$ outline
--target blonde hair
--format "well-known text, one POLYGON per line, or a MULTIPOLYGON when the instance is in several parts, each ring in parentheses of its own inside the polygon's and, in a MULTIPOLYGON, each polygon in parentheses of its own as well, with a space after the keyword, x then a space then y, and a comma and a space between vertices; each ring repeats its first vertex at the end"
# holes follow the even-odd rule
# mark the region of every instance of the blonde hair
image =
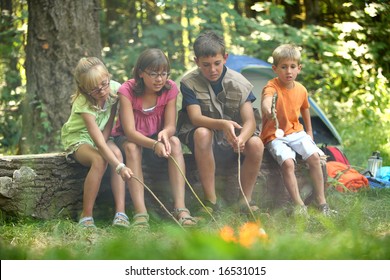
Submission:
MULTIPOLYGON (((99 58, 95 57, 85 57, 80 59, 74 71, 74 76, 77 86, 76 93, 72 97, 72 102, 81 94, 85 96, 88 101, 95 105, 96 105, 96 100, 88 94, 94 89, 99 86, 102 80, 106 78, 110 79, 110 75, 105 65, 99 58)), ((112 93, 109 94, 112 95, 112 93)))
POLYGON ((292 44, 284 44, 279 46, 274 50, 272 54, 273 60, 273 65, 277 66, 281 60, 286 59, 290 59, 296 61, 300 65, 301 55, 299 47, 296 46, 292 44))

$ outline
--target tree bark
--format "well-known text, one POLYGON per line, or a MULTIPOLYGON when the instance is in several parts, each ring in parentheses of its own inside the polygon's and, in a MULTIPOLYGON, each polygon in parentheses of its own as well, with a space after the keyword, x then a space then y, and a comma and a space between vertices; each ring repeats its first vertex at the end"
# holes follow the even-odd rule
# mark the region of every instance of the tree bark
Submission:
POLYGON ((94 56, 101 57, 100 31, 98 14, 99 10, 99 0, 93 0, 75 1, 71 0, 28 0, 28 33, 26 53, 26 68, 27 90, 23 106, 23 120, 22 139, 20 145, 22 154, 59 150, 60 130, 69 115, 71 105, 70 97, 74 89, 74 84, 72 71, 81 57, 86 56, 94 56))
MULTIPOLYGON (((7 215, 22 217, 28 216, 43 219, 66 217, 76 220, 82 209, 82 201, 83 185, 88 169, 73 161, 67 161, 62 153, 48 154, 0 157, 0 210, 7 215)), ((264 212, 284 206, 289 200, 288 194, 283 185, 278 165, 266 151, 252 199, 260 206, 264 212)), ((233 206, 242 195, 239 187, 237 162, 218 167, 216 174, 216 189, 219 197, 226 206, 233 206)), ((145 183, 166 207, 172 211, 172 197, 166 168, 149 164, 143 166, 145 183)), ((188 185, 186 185, 186 206, 193 211, 200 208, 200 204, 196 197, 203 198, 203 193, 193 156, 185 154, 186 166, 186 177, 196 195, 195 196, 188 185)), ((109 174, 105 174, 95 206, 94 216, 99 217, 109 214, 114 216, 114 203, 109 182, 109 174)), ((307 171, 304 164, 299 163, 296 171, 303 199, 309 198, 312 188, 307 171)), ((145 199, 148 210, 157 215, 165 215, 160 205, 149 192, 145 189, 145 199)), ((126 212, 131 212, 132 206, 127 189, 126 212)))

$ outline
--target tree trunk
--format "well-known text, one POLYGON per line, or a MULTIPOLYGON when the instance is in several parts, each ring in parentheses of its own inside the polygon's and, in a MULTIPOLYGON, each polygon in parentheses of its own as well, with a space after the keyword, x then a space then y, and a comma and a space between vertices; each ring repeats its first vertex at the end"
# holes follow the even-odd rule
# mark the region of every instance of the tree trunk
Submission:
POLYGON ((100 31, 98 14, 99 10, 99 0, 93 0, 75 1, 71 0, 28 0, 28 9, 29 17, 27 46, 26 51, 26 65, 27 91, 23 105, 23 124, 21 145, 21 153, 25 154, 48 151, 59 150, 60 134, 60 129, 69 116, 70 108, 70 97, 74 89, 74 84, 72 71, 81 57, 86 56, 94 56, 101 57, 100 31))
MULTIPOLYGON (((69 162, 61 152, 57 154, 48 154, 0 157, 0 210, 5 214, 13 216, 28 216, 43 219, 50 219, 62 217, 69 217, 76 220, 82 209, 82 197, 84 180, 88 170, 73 161, 69 162)), ((266 212, 284 205, 290 200, 288 194, 283 185, 278 165, 266 151, 252 199, 266 212)), ((238 182, 238 165, 234 162, 227 165, 218 167, 216 174, 216 189, 219 197, 226 206, 233 206, 242 195, 238 182)), ((172 197, 167 172, 161 165, 154 166, 150 163, 143 166, 145 183, 159 199, 167 209, 172 210, 172 197)), ((186 185, 186 206, 193 211, 200 208, 200 204, 196 197, 203 198, 203 192, 193 156, 185 154, 186 168, 186 177, 196 195, 195 196, 188 185, 186 185)), ((94 216, 101 217, 114 214, 114 203, 109 182, 109 174, 105 174, 95 206, 94 216)), ((300 187, 303 200, 309 198, 312 190, 307 170, 302 162, 298 164, 296 172, 300 187)), ((149 192, 145 189, 145 200, 148 210, 156 216, 166 216, 160 205, 149 192)), ((132 209, 132 203, 126 189, 127 197, 126 211, 130 213, 132 209)))
POLYGON ((305 0, 304 3, 305 8, 306 12, 305 23, 307 25, 311 24, 312 25, 319 25, 317 24, 321 23, 321 17, 320 8, 318 0, 305 0))

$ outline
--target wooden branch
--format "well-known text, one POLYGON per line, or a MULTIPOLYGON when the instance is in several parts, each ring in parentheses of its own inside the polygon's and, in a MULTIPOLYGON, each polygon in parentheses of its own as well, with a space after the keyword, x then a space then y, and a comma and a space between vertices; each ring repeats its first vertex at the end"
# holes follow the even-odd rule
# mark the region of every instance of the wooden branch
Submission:
MULTIPOLYGON (((63 153, 25 155, 0 157, 0 210, 6 214, 16 216, 28 216, 43 219, 51 219, 59 217, 69 217, 75 220, 81 212, 82 206, 83 185, 88 169, 73 161, 67 161, 63 153)), ((289 201, 289 196, 283 185, 280 172, 276 163, 266 151, 252 199, 264 210, 280 207, 289 201)), ((234 204, 241 194, 239 190, 236 162, 223 166, 219 165, 216 174, 216 187, 218 195, 228 204, 234 204)), ((145 183, 154 192, 168 208, 172 208, 172 198, 167 169, 160 166, 148 166, 143 166, 145 183)), ((95 215, 114 215, 114 203, 109 183, 109 173, 103 179, 96 205, 95 215)), ((204 197, 193 155, 187 154, 185 156, 187 178, 199 197, 204 197)), ((308 178, 308 173, 303 163, 299 163, 297 169, 297 175, 301 189, 301 194, 305 198, 311 194, 312 187, 308 178)), ((186 186, 186 201, 187 207, 195 210, 201 206, 186 186)), ((159 207, 146 192, 145 196, 147 208, 159 212, 159 207)), ((132 205, 127 190, 127 209, 129 212, 132 205)))

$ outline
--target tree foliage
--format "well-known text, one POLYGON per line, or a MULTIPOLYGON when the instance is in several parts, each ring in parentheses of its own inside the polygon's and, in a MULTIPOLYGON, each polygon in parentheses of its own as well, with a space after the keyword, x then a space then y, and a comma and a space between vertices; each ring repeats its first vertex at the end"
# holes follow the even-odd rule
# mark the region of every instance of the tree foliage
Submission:
MULTIPOLYGON (((274 48, 281 43, 294 43, 302 47, 303 62, 303 71, 299 78, 309 90, 312 96, 321 106, 342 134, 346 150, 356 154, 355 162, 362 163, 367 157, 369 151, 379 149, 390 152, 389 142, 390 118, 389 108, 388 81, 390 77, 389 24, 390 5, 385 1, 377 0, 368 2, 361 0, 342 1, 330 0, 280 1, 219 0, 213 1, 168 0, 150 1, 101 0, 100 25, 100 33, 93 36, 101 37, 103 57, 115 79, 121 82, 131 77, 131 71, 140 52, 146 48, 155 47, 163 49, 170 58, 173 70, 171 78, 175 79, 192 66, 192 45, 195 38, 201 31, 212 29, 224 35, 229 53, 245 54, 269 61, 274 48), (369 132, 371 139, 362 147, 362 139, 366 139, 369 132), (364 152, 355 153, 363 148, 364 152)), ((11 32, 18 31, 15 24, 6 26, 2 19, 1 26, 7 33, 5 38, 12 39, 11 32)), ((24 57, 22 44, 12 49, 17 55, 19 63, 24 57)), ((6 74, 10 66, 2 62, 1 70, 6 74)), ((17 142, 9 143, 2 141, 3 147, 14 146, 17 142)), ((8 138, 4 131, 0 131, 3 140, 8 138)), ((2 94, 1 103, 8 102, 2 94)), ((8 122, 10 129, 15 128, 14 124, 8 122)), ((4 117, 6 113, 3 108, 0 117, 4 117)), ((11 57, 10 53, 2 51, 7 57, 11 57)), ((15 19, 15 10, 11 12, 15 19)), ((7 82, 7 87, 13 87, 7 82)), ((13 67, 14 71, 21 71, 13 67)), ((3 82, 1 88, 5 87, 3 82)))

